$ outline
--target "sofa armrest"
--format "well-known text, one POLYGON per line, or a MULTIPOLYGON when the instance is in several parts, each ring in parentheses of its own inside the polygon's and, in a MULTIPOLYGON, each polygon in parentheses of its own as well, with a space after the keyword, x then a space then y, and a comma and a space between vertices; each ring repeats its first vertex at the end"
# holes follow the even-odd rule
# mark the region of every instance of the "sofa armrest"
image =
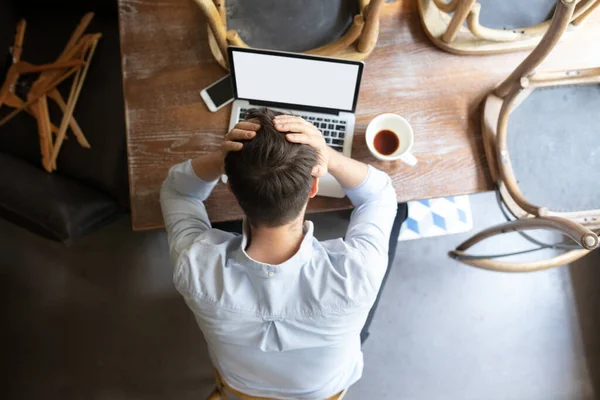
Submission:
POLYGON ((0 216, 20 225, 31 231, 49 238, 67 243, 72 239, 83 235, 113 220, 119 209, 115 200, 99 191, 57 173, 49 174, 40 168, 13 156, 0 152, 0 216))

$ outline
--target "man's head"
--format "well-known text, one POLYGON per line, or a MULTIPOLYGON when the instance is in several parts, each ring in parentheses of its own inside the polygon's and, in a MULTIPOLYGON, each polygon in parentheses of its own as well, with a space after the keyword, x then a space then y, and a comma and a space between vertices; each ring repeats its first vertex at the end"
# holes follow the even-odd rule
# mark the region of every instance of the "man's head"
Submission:
POLYGON ((229 179, 229 184, 241 207, 252 225, 274 227, 286 224, 297 218, 304 209, 310 195, 314 195, 315 189, 313 185, 314 179, 311 175, 312 168, 317 164, 317 152, 308 145, 291 143, 286 139, 285 134, 277 131, 273 125, 274 116, 281 114, 267 109, 253 109, 248 112, 247 120, 256 119, 261 126, 253 139, 245 141, 241 151, 229 152, 225 159, 225 172, 229 179))

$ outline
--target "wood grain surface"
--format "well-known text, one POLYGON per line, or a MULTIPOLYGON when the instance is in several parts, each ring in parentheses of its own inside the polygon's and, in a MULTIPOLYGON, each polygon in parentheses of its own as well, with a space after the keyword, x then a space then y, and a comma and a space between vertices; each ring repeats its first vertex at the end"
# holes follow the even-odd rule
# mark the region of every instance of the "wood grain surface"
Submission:
MULTIPOLYGON (((527 56, 528 52, 488 56, 458 56, 443 52, 429 42, 420 24, 416 0, 386 2, 382 8, 379 40, 374 51, 366 61, 357 110, 357 121, 352 156, 391 174, 399 201, 475 193, 493 189, 486 162, 480 129, 480 104, 488 92, 501 81, 527 56), (364 140, 364 133, 369 120, 384 112, 396 113, 405 117, 412 125, 415 133, 414 153, 420 164, 412 168, 398 162, 380 162, 371 157, 364 140)), ((211 114, 198 93, 225 74, 210 53, 205 22, 198 6, 191 0, 119 0, 120 27, 133 229, 139 230, 163 227, 158 191, 171 165, 192 157, 216 150, 228 126, 230 106, 211 114)), ((589 44, 600 43, 600 14, 595 14, 578 32, 559 44, 543 65, 542 69, 582 68, 600 66, 600 52, 591 49, 589 44)), ((210 218, 214 222, 241 218, 242 214, 234 196, 220 183, 206 203, 210 218)), ((317 197, 309 202, 309 213, 347 208, 351 206, 348 200, 317 197)))

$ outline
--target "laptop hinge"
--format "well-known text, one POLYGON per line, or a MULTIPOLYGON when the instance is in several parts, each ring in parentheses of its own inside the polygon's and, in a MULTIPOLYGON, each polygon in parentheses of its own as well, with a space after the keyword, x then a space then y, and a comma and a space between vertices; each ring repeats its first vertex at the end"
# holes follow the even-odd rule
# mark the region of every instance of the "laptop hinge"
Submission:
POLYGON ((316 107, 307 106, 301 105, 293 105, 281 103, 269 102, 257 100, 249 100, 250 106, 258 106, 271 107, 281 109, 287 109, 293 111, 304 111, 318 113, 336 115, 340 116, 340 111, 335 109, 316 107))

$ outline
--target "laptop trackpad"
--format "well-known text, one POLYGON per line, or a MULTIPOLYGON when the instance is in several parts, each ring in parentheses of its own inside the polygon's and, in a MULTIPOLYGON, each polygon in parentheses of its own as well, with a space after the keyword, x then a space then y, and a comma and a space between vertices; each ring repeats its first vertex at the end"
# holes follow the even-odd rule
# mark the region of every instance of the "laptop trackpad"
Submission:
POLYGON ((345 197, 345 193, 340 184, 335 179, 330 173, 325 176, 319 179, 319 189, 317 195, 321 196, 330 197, 341 198, 345 197))

